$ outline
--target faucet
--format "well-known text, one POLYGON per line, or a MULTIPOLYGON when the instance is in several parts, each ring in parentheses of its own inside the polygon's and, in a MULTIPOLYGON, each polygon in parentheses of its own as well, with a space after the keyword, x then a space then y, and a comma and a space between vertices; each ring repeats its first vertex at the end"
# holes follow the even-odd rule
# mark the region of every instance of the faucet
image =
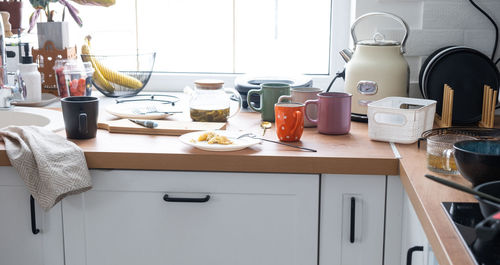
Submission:
POLYGON ((12 100, 22 100, 26 93, 25 85, 20 76, 18 71, 12 74, 16 75, 16 76, 14 85, 8 85, 7 71, 6 60, 5 37, 4 25, 2 19, 0 19, 0 82, 0 109, 7 109, 11 108, 11 104, 10 104, 12 100))
POLYGON ((18 70, 16 73, 11 73, 15 75, 16 75, 15 84, 13 85, 2 85, 0 88, 0 109, 9 109, 12 107, 11 102, 15 100, 16 101, 22 101, 26 95, 26 91, 24 82, 21 77, 18 70))
POLYGON ((1 84, 2 86, 6 84, 7 82, 6 60, 7 54, 6 56, 5 41, 5 29, 3 23, 3 19, 0 19, 0 46, 1 66, 1 70, 0 68, 1 76, 1 84))

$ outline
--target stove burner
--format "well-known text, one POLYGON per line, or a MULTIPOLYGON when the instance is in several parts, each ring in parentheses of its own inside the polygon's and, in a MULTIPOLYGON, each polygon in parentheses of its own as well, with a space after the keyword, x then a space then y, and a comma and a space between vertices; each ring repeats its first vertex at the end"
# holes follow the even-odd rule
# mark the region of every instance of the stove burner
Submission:
POLYGON ((485 219, 482 215, 478 203, 465 203, 447 202, 443 202, 442 205, 449 218, 453 223, 456 230, 461 237, 468 250, 469 254, 474 260, 476 265, 500 265, 500 260, 491 259, 490 255, 486 256, 477 252, 473 248, 474 243, 477 239, 475 226, 485 219))

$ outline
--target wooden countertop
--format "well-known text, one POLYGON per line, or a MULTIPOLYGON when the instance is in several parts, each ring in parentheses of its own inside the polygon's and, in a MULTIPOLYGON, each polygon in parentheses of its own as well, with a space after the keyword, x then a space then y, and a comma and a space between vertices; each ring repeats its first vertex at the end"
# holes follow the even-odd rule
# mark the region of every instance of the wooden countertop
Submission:
POLYGON ((400 162, 400 178, 404 188, 407 193, 420 221, 437 259, 440 265, 472 265, 474 263, 456 231, 441 205, 441 202, 477 202, 472 195, 457 191, 426 178, 424 174, 432 174, 468 186, 472 185, 461 176, 446 176, 429 171, 426 166, 426 152, 424 147, 419 151, 415 143, 412 145, 396 145, 401 157, 400 162))
MULTIPOLYGON (((414 207, 440 265, 470 265, 474 264, 441 206, 441 202, 446 201, 475 202, 472 196, 450 189, 425 178, 423 174, 430 173, 426 167, 425 150, 418 150, 415 144, 409 145, 396 145, 401 158, 396 157, 389 143, 372 141, 368 137, 367 124, 353 122, 350 134, 337 136, 317 134, 316 128, 306 128, 299 145, 318 150, 317 154, 267 142, 240 151, 228 152, 212 152, 195 149, 180 142, 177 137, 123 134, 112 134, 99 129, 96 138, 88 140, 72 140, 84 150, 89 168, 114 169, 178 170, 301 173, 363 174, 400 175, 404 187, 414 207)), ((227 130, 261 133, 259 113, 242 112, 228 122, 227 130)), ((10 164, 6 154, 4 144, 0 141, 0 166, 9 166, 10 164)), ((276 140, 274 127, 266 132, 265 138, 276 140)), ((448 178, 466 185, 471 185, 464 178, 457 176, 448 178)), ((101 111, 100 115, 109 120, 109 115, 101 111)), ((173 115, 174 119, 186 119, 173 115)), ((500 124, 498 116, 495 124, 500 124)), ((58 132, 64 136, 64 132, 58 132)))
MULTIPOLYGON (((426 178, 424 174, 432 174, 455 182, 467 186, 472 187, 471 183, 461 176, 448 176, 432 172, 427 169, 426 160, 426 152, 425 148, 418 149, 416 144, 407 145, 397 144, 396 146, 400 156, 400 178, 403 185, 415 210, 420 222, 433 249, 435 255, 440 265, 473 265, 475 264, 451 222, 442 207, 440 202, 478 202, 472 195, 452 189, 426 178)), ((496 128, 500 127, 500 116, 496 115, 495 120, 496 128)))
MULTIPOLYGON (((110 133, 104 130, 98 130, 96 138, 88 140, 72 140, 84 150, 89 168, 120 169, 175 170, 254 172, 313 173, 334 173, 398 175, 398 162, 391 148, 387 143, 371 141, 368 137, 367 130, 367 124, 353 122, 350 134, 337 136, 317 134, 316 128, 306 128, 299 144, 305 147, 317 149, 317 153, 305 151, 267 142, 239 151, 229 152, 214 152, 199 150, 181 143, 176 136, 167 136, 139 135, 110 133)), ((239 114, 228 122, 227 130, 251 132, 262 134, 260 127, 260 114, 245 112, 239 114)), ((10 165, 3 143, 0 143, 0 166, 10 165)), ((266 131, 265 138, 276 140, 274 127, 266 131)), ((63 131, 58 133, 65 135, 63 131)))

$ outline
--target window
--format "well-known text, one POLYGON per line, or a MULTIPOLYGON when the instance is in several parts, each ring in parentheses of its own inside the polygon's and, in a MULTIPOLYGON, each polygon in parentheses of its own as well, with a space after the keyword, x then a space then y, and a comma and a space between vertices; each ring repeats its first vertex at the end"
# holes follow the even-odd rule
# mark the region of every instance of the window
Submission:
POLYGON ((89 32, 93 37, 92 43, 95 53, 142 51, 157 51, 157 56, 154 71, 154 75, 148 88, 157 89, 180 89, 200 77, 218 77, 232 84, 235 74, 248 73, 279 74, 308 74, 325 82, 344 65, 336 53, 347 45, 346 27, 337 34, 331 27, 341 29, 342 25, 348 25, 349 9, 349 0, 334 1, 330 0, 141 0, 118 0, 115 5, 107 8, 75 5, 79 10, 84 26, 80 29, 68 18, 72 28, 80 38, 89 32))

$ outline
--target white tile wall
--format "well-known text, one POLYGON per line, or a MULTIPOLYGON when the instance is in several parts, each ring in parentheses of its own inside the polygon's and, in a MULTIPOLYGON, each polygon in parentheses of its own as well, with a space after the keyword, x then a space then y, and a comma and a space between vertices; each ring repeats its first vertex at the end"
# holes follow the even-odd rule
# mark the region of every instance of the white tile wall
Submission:
MULTIPOLYGON (((466 0, 356 0, 355 13, 356 17, 369 12, 380 11, 393 13, 403 18, 411 28, 407 44, 407 51, 406 55, 410 66, 410 97, 420 97, 418 86, 418 76, 421 65, 428 55, 439 48, 451 45, 464 45, 478 50, 490 56, 493 48, 494 36, 494 28, 490 22, 466 0)), ((387 39, 401 39, 402 32, 396 24, 390 24, 381 20, 368 23, 369 25, 359 28, 360 39, 371 35, 376 30, 383 32, 387 39)), ((495 20, 500 28, 500 0, 473 0, 495 20)), ((498 49, 496 59, 500 57, 500 43, 498 49)))
MULTIPOLYGON (((464 45, 476 49, 489 56, 491 56, 492 51, 495 37, 491 30, 464 30, 464 45)), ((500 48, 497 48, 497 53, 496 60, 500 55, 500 48)))
MULTIPOLYGON (((406 45, 406 56, 427 56, 440 47, 456 45, 460 44, 464 44, 464 30, 447 29, 449 30, 441 29, 429 29, 425 30, 419 29, 410 29, 410 33, 406 45)), ((394 36, 399 35, 399 30, 378 29, 383 32, 387 39, 399 39, 394 36)))
MULTIPOLYGON (((424 29, 486 29, 493 28, 489 20, 478 11, 466 0, 457 0, 450 2, 424 2, 423 8, 422 27, 424 29)), ((486 7, 482 2, 480 6, 486 7)), ((478 5, 480 4, 480 1, 476 0, 478 5)), ((491 14, 492 18, 495 14, 491 14)))

